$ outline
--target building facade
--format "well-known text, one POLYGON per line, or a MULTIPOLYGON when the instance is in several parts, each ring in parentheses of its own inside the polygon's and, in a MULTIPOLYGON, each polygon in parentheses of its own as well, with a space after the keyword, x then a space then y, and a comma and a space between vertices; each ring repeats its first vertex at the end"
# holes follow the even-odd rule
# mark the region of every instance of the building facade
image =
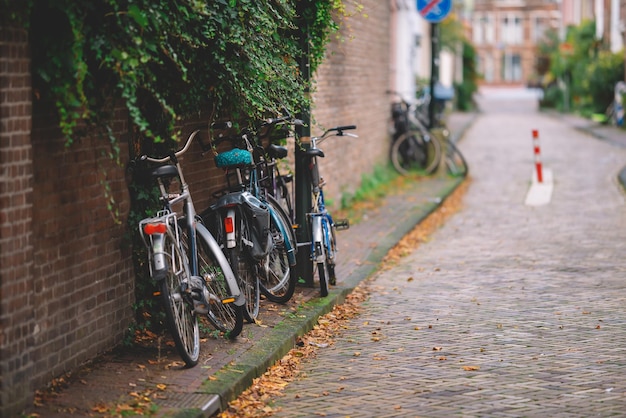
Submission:
POLYGON ((560 2, 556 0, 541 1, 537 0, 476 0, 471 14, 470 37, 478 56, 477 70, 483 75, 485 84, 495 84, 526 85, 537 77, 535 70, 537 61, 536 46, 549 29, 559 29, 561 22, 560 2))

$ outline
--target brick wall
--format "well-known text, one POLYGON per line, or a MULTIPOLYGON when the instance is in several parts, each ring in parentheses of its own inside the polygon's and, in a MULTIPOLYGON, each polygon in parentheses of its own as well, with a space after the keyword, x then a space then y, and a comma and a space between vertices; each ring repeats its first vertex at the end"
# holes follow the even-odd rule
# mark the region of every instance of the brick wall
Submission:
POLYGON ((32 216, 33 177, 31 159, 33 154, 30 139, 31 119, 31 96, 27 36, 26 31, 0 26, 0 359, 0 415, 7 416, 1 411, 19 407, 19 400, 31 395, 32 389, 28 378, 34 371, 34 357, 31 350, 37 321, 34 314, 33 251, 32 216))
POLYGON ((363 173, 372 173, 374 166, 388 163, 389 141, 388 135, 389 97, 386 92, 390 87, 390 2, 378 0, 362 0, 363 10, 347 18, 339 38, 335 38, 328 49, 327 59, 320 67, 315 77, 317 82, 314 97, 313 119, 317 123, 312 130, 312 135, 321 135, 324 127, 328 128, 338 125, 356 124, 359 138, 341 137, 330 138, 321 145, 326 157, 320 161, 321 174, 327 179, 326 194, 336 206, 344 193, 352 193, 359 187, 363 173))
MULTIPOLYGON (((34 314, 37 324, 32 351, 35 365, 32 377, 35 387, 40 387, 52 378, 72 369, 119 343, 133 314, 131 307, 134 302, 134 274, 129 243, 125 238, 129 201, 124 169, 108 156, 110 151, 106 140, 100 136, 85 138, 67 148, 54 120, 49 119, 50 109, 34 107, 32 136, 34 176, 32 224, 34 238, 34 314), (113 203, 111 210, 106 206, 112 199, 113 203)), ((122 146, 121 157, 127 159, 128 151, 124 145, 128 130, 125 113, 120 113, 113 128, 122 146)))
MULTIPOLYGON (((120 165, 110 159, 106 141, 96 135, 66 147, 49 109, 31 102, 30 63, 26 32, 0 26, 0 387, 0 416, 16 416, 32 399, 35 391, 53 379, 119 343, 133 314, 131 306, 134 301, 134 274, 126 222, 130 204, 125 168, 129 151, 125 144, 129 134, 126 114, 120 109, 113 128, 122 145, 120 165), (112 197, 116 213, 106 207, 112 197)), ((387 124, 390 100, 385 93, 389 85, 389 3, 381 0, 362 0, 363 12, 350 17, 341 37, 331 43, 327 62, 318 70, 313 116, 317 123, 312 134, 322 133, 320 125, 357 124, 360 138, 332 138, 322 146, 327 156, 322 162, 322 172, 328 180, 328 195, 338 202, 343 192, 352 192, 359 186, 362 174, 371 172, 376 165, 386 163, 388 151, 387 124)), ((212 201, 211 193, 221 187, 224 174, 214 166, 212 154, 202 157, 195 143, 183 161, 197 210, 201 211, 212 201)))

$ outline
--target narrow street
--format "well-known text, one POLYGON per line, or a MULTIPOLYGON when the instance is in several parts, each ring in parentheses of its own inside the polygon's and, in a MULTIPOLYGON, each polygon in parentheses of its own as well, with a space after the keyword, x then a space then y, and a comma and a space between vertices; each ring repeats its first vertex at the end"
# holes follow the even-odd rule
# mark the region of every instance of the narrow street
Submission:
POLYGON ((304 365, 304 374, 286 387, 285 396, 275 399, 274 406, 283 408, 278 416, 376 417, 393 416, 447 417, 452 416, 622 416, 626 408, 626 230, 625 194, 616 178, 626 163, 626 150, 579 131, 555 117, 537 112, 537 99, 519 91, 484 91, 478 98, 482 113, 459 144, 470 165, 471 183, 460 210, 422 246, 392 269, 379 272, 370 283, 371 293, 361 316, 351 321, 343 336, 304 365), (535 128, 539 134, 543 167, 553 172, 554 187, 549 204, 538 206, 524 205, 534 167, 532 132, 535 128))

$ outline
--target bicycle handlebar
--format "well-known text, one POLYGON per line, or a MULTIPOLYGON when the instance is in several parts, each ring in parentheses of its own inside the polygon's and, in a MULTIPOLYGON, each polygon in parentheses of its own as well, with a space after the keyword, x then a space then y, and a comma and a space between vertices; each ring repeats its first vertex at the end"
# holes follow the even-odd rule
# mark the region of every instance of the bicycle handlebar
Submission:
POLYGON ((348 136, 358 138, 358 135, 344 131, 356 129, 358 127, 355 125, 346 125, 342 126, 338 126, 327 130, 321 136, 312 138, 314 140, 321 143, 325 139, 330 136, 348 136), (329 134, 334 133, 331 135, 329 134))
POLYGON ((191 133, 184 146, 179 150, 174 152, 170 155, 166 157, 161 158, 157 158, 151 157, 147 155, 142 155, 139 160, 144 160, 156 163, 165 163, 169 161, 175 161, 175 159, 186 152, 189 148, 192 142, 195 137, 201 130, 196 130, 191 133))

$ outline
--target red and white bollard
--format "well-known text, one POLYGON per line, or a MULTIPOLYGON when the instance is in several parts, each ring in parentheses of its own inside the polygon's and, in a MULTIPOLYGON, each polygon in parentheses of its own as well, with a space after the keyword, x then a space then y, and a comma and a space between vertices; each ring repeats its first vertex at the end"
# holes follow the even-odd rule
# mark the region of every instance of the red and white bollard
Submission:
POLYGON ((542 162, 541 164, 540 152, 539 137, 538 130, 532 130, 534 154, 536 172, 537 182, 539 183, 543 183, 542 162))

